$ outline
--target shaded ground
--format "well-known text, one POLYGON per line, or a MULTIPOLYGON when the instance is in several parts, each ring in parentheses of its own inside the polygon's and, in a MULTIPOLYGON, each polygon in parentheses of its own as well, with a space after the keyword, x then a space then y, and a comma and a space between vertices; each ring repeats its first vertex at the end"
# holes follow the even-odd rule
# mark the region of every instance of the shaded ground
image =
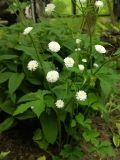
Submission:
MULTIPOLYGON (((29 127, 18 127, 0 135, 0 151, 10 151, 10 153, 6 159, 7 160, 37 160, 38 157, 42 155, 44 155, 46 154, 42 151, 36 146, 35 145, 32 140, 32 135, 29 127)), ((114 124, 110 126, 110 128, 109 129, 108 124, 104 124, 106 123, 102 121, 100 117, 96 117, 95 119, 94 117, 94 123, 97 127, 101 134, 101 138, 104 140, 108 140, 112 142, 112 135, 110 129, 111 127, 114 131, 114 124)), ((100 159, 98 156, 94 155, 85 155, 87 156, 83 159, 86 160, 102 160, 104 159, 100 159)), ((116 155, 117 156, 113 158, 109 158, 109 157, 103 160, 119 160, 120 158, 120 150, 117 149, 116 155)))
POLYGON ((32 133, 26 130, 21 130, 17 128, 14 129, 11 129, 13 130, 7 132, 0 135, 0 151, 10 151, 10 153, 7 159, 5 160, 36 160, 39 156, 43 154, 43 152, 33 144, 32 139, 32 135, 29 134, 32 133))

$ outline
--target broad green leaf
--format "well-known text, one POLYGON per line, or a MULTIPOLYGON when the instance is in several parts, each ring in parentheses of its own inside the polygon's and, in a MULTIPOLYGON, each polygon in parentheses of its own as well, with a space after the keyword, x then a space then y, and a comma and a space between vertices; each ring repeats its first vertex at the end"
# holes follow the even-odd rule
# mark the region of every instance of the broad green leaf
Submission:
POLYGON ((1 152, 0 155, 0 160, 1 160, 5 159, 8 155, 9 153, 10 155, 10 151, 6 152, 1 152))
POLYGON ((8 86, 10 95, 11 94, 12 95, 18 88, 22 82, 24 78, 24 74, 22 73, 13 73, 10 78, 9 81, 8 86))
POLYGON ((30 110, 28 110, 23 113, 16 116, 17 119, 22 120, 32 119, 36 117, 35 113, 34 113, 30 110))
POLYGON ((3 83, 9 79, 12 73, 10 72, 3 72, 5 73, 0 73, 0 84, 3 83))
POLYGON ((43 135, 42 136, 42 132, 40 128, 39 128, 35 131, 34 132, 33 140, 36 141, 38 141, 42 139, 43 135))
POLYGON ((41 97, 41 100, 37 100, 36 103, 37 104, 34 104, 32 109, 33 111, 37 116, 39 118, 41 114, 45 109, 45 106, 44 101, 41 97))
POLYGON ((46 160, 46 157, 44 156, 42 156, 37 159, 38 160, 46 160))
POLYGON ((81 160, 83 156, 83 154, 80 149, 80 147, 76 146, 68 145, 64 145, 64 147, 61 151, 60 154, 64 159, 75 160, 81 160))
POLYGON ((10 102, 12 101, 6 100, 4 103, 0 104, 0 109, 9 114, 13 114, 14 110, 15 112, 15 108, 14 105, 10 102))
POLYGON ((45 136, 45 138, 49 143, 53 144, 56 140, 58 132, 57 119, 56 114, 55 116, 55 112, 53 113, 48 114, 44 112, 41 116, 40 119, 41 124, 44 136, 45 136))
POLYGON ((39 141, 35 141, 38 145, 40 149, 47 150, 49 144, 48 143, 44 138, 43 140, 39 141))
POLYGON ((42 97, 47 94, 50 94, 50 91, 44 90, 39 90, 36 92, 32 92, 25 95, 18 100, 18 103, 30 101, 40 100, 41 98, 42 97))
POLYGON ((46 95, 44 98, 45 103, 47 107, 54 107, 55 103, 54 101, 54 97, 50 95, 46 95))
POLYGON ((24 104, 22 104, 19 106, 18 107, 16 110, 13 115, 15 116, 19 114, 23 113, 29 109, 30 107, 37 116, 38 117, 39 117, 41 113, 45 110, 45 106, 43 100, 41 100, 43 99, 39 100, 28 102, 24 104))
POLYGON ((0 61, 12 59, 14 59, 18 57, 17 55, 0 55, 0 61))
POLYGON ((120 135, 114 134, 113 137, 113 142, 116 147, 119 147, 120 145, 120 135))
POLYGON ((8 118, 1 123, 0 124, 0 133, 2 133, 2 132, 7 130, 11 127, 12 127, 14 123, 14 119, 15 118, 11 117, 9 118, 8 118))

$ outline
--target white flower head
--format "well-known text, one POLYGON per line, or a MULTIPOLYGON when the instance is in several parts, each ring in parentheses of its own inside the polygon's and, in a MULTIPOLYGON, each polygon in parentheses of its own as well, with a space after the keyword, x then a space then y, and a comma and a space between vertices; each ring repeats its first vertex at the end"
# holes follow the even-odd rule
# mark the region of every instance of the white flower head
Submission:
POLYGON ((64 60, 65 65, 68 69, 69 68, 73 67, 75 62, 74 63, 74 59, 70 57, 66 57, 64 60))
POLYGON ((76 52, 81 50, 81 48, 76 48, 75 51, 76 52))
POLYGON ((94 63, 93 66, 97 68, 100 66, 96 63, 94 63))
POLYGON ((84 65, 80 64, 81 65, 78 65, 80 71, 83 71, 85 69, 84 65))
POLYGON ((59 77, 59 73, 57 71, 53 70, 51 71, 49 71, 46 76, 47 81, 50 83, 56 83, 54 82, 58 81, 59 77))
POLYGON ((86 3, 86 0, 78 0, 78 2, 85 3, 86 3))
POLYGON ((87 99, 87 95, 85 91, 81 90, 79 90, 76 94, 76 99, 79 101, 85 101, 87 99))
POLYGON ((32 17, 31 9, 30 6, 27 6, 25 9, 25 14, 26 18, 31 19, 32 17))
POLYGON ((32 31, 33 27, 28 27, 24 29, 23 35, 27 35, 28 34, 32 31))
POLYGON ((58 100, 57 100, 55 104, 57 108, 61 109, 62 108, 64 107, 64 101, 60 99, 58 100))
POLYGON ((27 66, 28 70, 33 71, 35 71, 39 66, 38 62, 36 60, 33 60, 29 61, 29 62, 27 66))
POLYGON ((76 49, 79 51, 82 49, 80 48, 76 49))
POLYGON ((104 5, 103 1, 99 0, 98 0, 95 2, 95 6, 98 8, 102 8, 104 5))
POLYGON ((34 109, 34 106, 29 107, 32 109, 34 109))
POLYGON ((45 14, 46 12, 49 16, 53 11, 54 13, 54 11, 56 7, 54 4, 50 3, 46 5, 48 6, 45 7, 45 14))
POLYGON ((58 42, 53 41, 49 43, 48 46, 50 51, 55 52, 59 52, 61 47, 60 46, 58 42))
POLYGON ((87 61, 87 59, 82 59, 82 62, 86 63, 87 61))
POLYGON ((106 49, 101 45, 95 45, 95 50, 100 53, 106 53, 106 49))
POLYGON ((79 44, 81 41, 81 39, 76 39, 76 44, 79 44))

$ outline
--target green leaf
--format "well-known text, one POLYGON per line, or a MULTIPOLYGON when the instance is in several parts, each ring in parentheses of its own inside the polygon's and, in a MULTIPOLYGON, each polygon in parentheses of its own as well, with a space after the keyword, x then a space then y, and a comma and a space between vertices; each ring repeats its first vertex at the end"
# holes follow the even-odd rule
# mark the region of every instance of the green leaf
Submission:
POLYGON ((37 116, 39 118, 41 114, 45 109, 45 107, 44 100, 42 98, 41 100, 37 100, 36 103, 35 102, 32 109, 33 111, 37 116))
POLYGON ((9 90, 9 93, 12 95, 18 88, 22 82, 24 78, 24 74, 22 73, 13 73, 9 80, 8 86, 9 90))
POLYGON ((54 107, 55 103, 54 101, 54 97, 50 95, 46 95, 44 98, 45 103, 47 107, 54 107))
POLYGON ((42 156, 37 159, 38 160, 46 160, 46 157, 44 156, 42 156))
POLYGON ((0 109, 9 114, 13 114, 13 113, 15 110, 15 108, 11 102, 12 101, 6 100, 4 103, 0 104, 0 109))
POLYGON ((54 113, 52 113, 48 114, 44 112, 41 116, 40 119, 40 123, 41 121, 42 128, 45 138, 49 143, 53 144, 56 140, 58 132, 57 122, 57 118, 54 111, 54 113))
POLYGON ((5 73, 0 73, 0 84, 3 83, 9 79, 12 73, 10 72, 3 72, 5 73))
POLYGON ((95 145, 97 145, 99 142, 97 139, 99 135, 99 133, 97 131, 93 130, 89 131, 91 130, 88 131, 88 130, 84 132, 83 135, 84 139, 88 142, 90 142, 95 145))
POLYGON ((35 131, 34 132, 33 140, 36 141, 38 141, 42 139, 43 135, 42 136, 42 132, 40 128, 39 128, 35 131))
POLYGON ((80 149, 80 147, 68 145, 66 145, 65 144, 64 149, 61 150, 60 154, 63 158, 64 159, 74 160, 78 160, 82 159, 83 155, 83 154, 80 149))
POLYGON ((25 111, 24 113, 20 114, 17 116, 15 117, 20 120, 32 119, 36 117, 36 115, 30 110, 25 111))
POLYGON ((76 121, 73 119, 71 123, 71 127, 76 127, 76 121))
POLYGON ((8 156, 9 153, 10 155, 10 151, 6 152, 1 152, 0 155, 0 160, 2 160, 8 156))
POLYGON ((27 109, 31 108, 33 111, 37 116, 39 119, 39 117, 44 110, 45 110, 45 106, 43 100, 41 100, 43 99, 39 100, 28 102, 24 104, 22 104, 19 106, 18 107, 16 110, 13 115, 15 116, 19 114, 24 113, 27 109))
POLYGON ((14 119, 15 118, 11 117, 9 118, 8 118, 1 123, 0 124, 0 133, 2 133, 2 132, 7 130, 11 127, 12 127, 14 123, 14 119))
POLYGON ((36 92, 32 92, 25 95, 21 97, 18 101, 18 103, 30 101, 40 100, 41 98, 42 97, 47 94, 50 94, 52 92, 45 90, 39 90, 36 92))
POLYGON ((116 147, 119 147, 120 145, 120 136, 118 134, 114 134, 113 137, 113 142, 116 147))
POLYGON ((0 55, 0 61, 12 59, 14 59, 18 57, 17 55, 0 55))

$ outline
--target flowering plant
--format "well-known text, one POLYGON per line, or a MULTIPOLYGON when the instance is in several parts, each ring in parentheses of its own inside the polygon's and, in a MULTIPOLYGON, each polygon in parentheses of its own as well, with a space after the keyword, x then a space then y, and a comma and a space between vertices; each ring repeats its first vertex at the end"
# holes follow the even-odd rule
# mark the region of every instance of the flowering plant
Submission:
MULTIPOLYGON (((107 49, 102 45, 103 43, 95 36, 80 33, 78 38, 77 32, 74 37, 66 26, 48 26, 48 24, 44 21, 39 24, 35 24, 26 28, 23 27, 22 24, 17 24, 9 28, 6 27, 1 33, 1 49, 0 62, 1 60, 0 69, 1 67, 0 77, 1 91, 2 95, 0 99, 0 110, 10 116, 0 124, 0 132, 2 132, 15 124, 16 119, 21 120, 37 119, 40 123, 39 127, 34 132, 33 140, 38 144, 40 148, 47 150, 50 145, 56 145, 60 153, 60 157, 73 160, 82 158, 84 150, 80 149, 81 145, 79 142, 85 141, 90 143, 92 147, 90 148, 89 152, 96 152, 99 154, 112 154, 112 150, 108 142, 101 143, 98 130, 92 126, 92 115, 97 113, 106 119, 108 115, 107 111, 105 107, 106 99, 113 90, 116 83, 119 78, 116 72, 111 67, 109 63, 112 59, 105 56, 107 49), (101 147, 109 149, 110 153, 101 151, 101 147), (8 90, 6 90, 6 86, 8 86, 8 90), (13 39, 10 38, 12 34, 13 39), (63 29, 64 27, 64 33, 63 35, 63 29)), ((54 160, 59 159, 53 156, 54 160)))

